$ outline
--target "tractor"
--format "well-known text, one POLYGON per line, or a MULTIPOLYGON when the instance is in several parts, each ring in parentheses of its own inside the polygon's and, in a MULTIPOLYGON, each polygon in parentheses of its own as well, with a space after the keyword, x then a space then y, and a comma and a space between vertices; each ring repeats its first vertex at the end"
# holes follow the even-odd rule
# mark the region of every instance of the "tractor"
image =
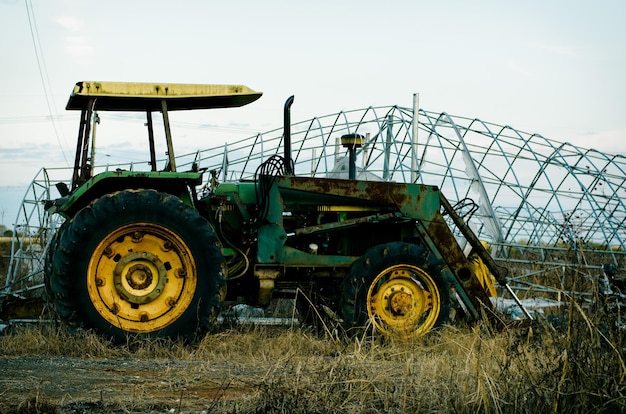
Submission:
POLYGON ((60 215, 65 219, 52 240, 45 261, 45 287, 58 316, 69 325, 86 328, 122 342, 132 335, 143 337, 190 337, 211 327, 225 307, 242 303, 261 308, 270 306, 278 298, 295 298, 303 323, 331 314, 348 332, 371 331, 390 338, 407 339, 422 336, 442 325, 462 319, 477 320, 496 311, 490 298, 496 294, 495 281, 506 287, 506 269, 496 264, 483 243, 479 240, 437 186, 356 179, 354 153, 363 143, 363 136, 355 133, 341 136, 341 142, 350 156, 348 178, 296 176, 292 160, 290 112, 294 96, 285 101, 283 155, 277 152, 260 163, 252 179, 219 182, 215 173, 194 164, 188 170, 178 171, 169 119, 170 111, 241 107, 257 100, 263 94, 241 85, 165 84, 81 81, 76 84, 65 109, 81 112, 71 185, 56 184, 61 197, 46 202, 47 213, 60 215), (145 170, 119 169, 94 173, 94 117, 105 111, 145 113, 150 160, 145 170), (167 150, 164 166, 158 167, 152 113, 161 113, 167 150), (458 242, 459 233, 468 242, 464 248, 458 242))

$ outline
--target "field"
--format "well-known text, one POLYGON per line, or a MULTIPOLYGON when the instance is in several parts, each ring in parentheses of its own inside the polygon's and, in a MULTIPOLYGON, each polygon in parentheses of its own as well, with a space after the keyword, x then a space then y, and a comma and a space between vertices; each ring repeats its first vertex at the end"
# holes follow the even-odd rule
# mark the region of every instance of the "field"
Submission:
POLYGON ((89 412, 104 413, 184 412, 249 413, 317 413, 338 412, 361 413, 448 412, 465 413, 626 412, 626 376, 624 332, 602 325, 606 320, 585 314, 572 302, 568 321, 561 326, 540 322, 531 327, 496 331, 485 323, 469 327, 447 327, 420 340, 406 343, 393 343, 370 337, 351 338, 340 334, 315 334, 305 329, 238 326, 218 329, 192 344, 156 340, 114 345, 88 332, 68 333, 65 329, 49 324, 12 328, 0 338, 0 412, 41 413, 89 412))
POLYGON ((378 337, 351 337, 337 328, 316 333, 305 327, 260 327, 235 323, 215 327, 213 331, 191 343, 163 340, 128 341, 125 345, 115 345, 89 332, 70 332, 64 327, 51 322, 11 326, 0 335, 0 413, 324 413, 335 412, 358 413, 526 413, 553 412, 557 413, 626 412, 626 330, 615 327, 615 315, 598 306, 591 309, 572 301, 550 320, 538 320, 530 326, 504 329, 490 325, 487 321, 471 326, 448 326, 421 339, 408 342, 390 342, 378 337))

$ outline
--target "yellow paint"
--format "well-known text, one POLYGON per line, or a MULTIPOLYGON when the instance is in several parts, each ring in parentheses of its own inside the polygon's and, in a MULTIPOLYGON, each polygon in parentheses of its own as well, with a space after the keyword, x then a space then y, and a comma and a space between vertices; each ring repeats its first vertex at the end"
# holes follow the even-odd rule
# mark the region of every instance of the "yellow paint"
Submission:
POLYGON ((491 297, 497 297, 497 293, 495 284, 496 282, 495 277, 491 273, 480 257, 476 255, 470 255, 469 259, 472 269, 471 269, 473 273, 491 297))
POLYGON ((209 96, 225 96, 255 94, 259 93, 243 85, 194 84, 158 83, 109 82, 86 81, 76 83, 72 94, 79 96, 104 97, 102 96, 133 97, 186 97, 209 96))
POLYGON ((424 335, 434 327, 441 312, 441 299, 439 290, 433 278, 419 267, 407 264, 399 264, 388 268, 377 275, 371 284, 367 294, 368 314, 370 320, 378 331, 388 336, 401 339, 415 338, 424 335))
POLYGON ((175 321, 190 307, 197 285, 197 275, 195 262, 189 249, 182 239, 168 229, 152 223, 135 223, 121 227, 107 235, 95 249, 90 260, 87 275, 87 284, 90 300, 99 314, 110 323, 127 332, 147 333, 161 330, 175 321))

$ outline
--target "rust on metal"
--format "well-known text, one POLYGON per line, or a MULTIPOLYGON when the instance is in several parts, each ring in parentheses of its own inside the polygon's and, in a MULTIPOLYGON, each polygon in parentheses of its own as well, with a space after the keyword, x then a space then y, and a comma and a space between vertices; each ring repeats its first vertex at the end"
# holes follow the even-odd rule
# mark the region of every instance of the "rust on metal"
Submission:
POLYGON ((507 279, 508 269, 496 264, 494 260, 484 246, 463 220, 456 212, 442 193, 440 197, 441 204, 446 212, 452 219, 455 224, 472 247, 474 252, 479 256, 496 279, 503 287, 507 284, 507 279))
POLYGON ((416 218, 418 217, 430 219, 439 208, 439 192, 437 187, 418 184, 411 184, 374 181, 365 181, 321 178, 299 177, 282 177, 277 181, 283 199, 296 203, 304 199, 311 199, 311 197, 303 197, 303 193, 315 193, 314 203, 320 204, 349 205, 357 202, 359 206, 366 207, 370 205, 380 208, 388 207, 399 210, 408 217, 416 218))
POLYGON ((435 218, 427 222, 423 222, 426 231, 437 247, 442 258, 467 292, 470 299, 476 308, 480 308, 485 305, 491 310, 493 307, 489 298, 489 293, 482 285, 479 279, 474 273, 474 266, 465 255, 441 214, 437 214, 435 218))

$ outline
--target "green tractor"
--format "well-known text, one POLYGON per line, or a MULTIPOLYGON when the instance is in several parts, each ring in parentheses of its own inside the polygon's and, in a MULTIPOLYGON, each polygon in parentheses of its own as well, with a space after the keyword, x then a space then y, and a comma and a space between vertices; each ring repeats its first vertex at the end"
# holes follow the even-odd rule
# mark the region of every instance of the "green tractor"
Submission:
POLYGON ((436 186, 355 179, 353 155, 364 139, 356 133, 340 137, 351 157, 348 180, 295 176, 291 155, 290 110, 294 97, 288 98, 284 108, 284 156, 273 155, 260 164, 253 179, 219 183, 212 174, 202 193, 197 190, 205 183, 203 170, 196 165, 188 171, 177 171, 168 116, 170 111, 239 107, 256 101, 262 94, 240 85, 211 85, 77 82, 66 109, 82 111, 71 185, 57 184, 61 197, 48 202, 47 211, 66 218, 52 240, 46 259, 45 287, 59 317, 72 326, 82 326, 122 342, 129 335, 152 337, 188 337, 211 326, 227 304, 245 303, 257 307, 268 307, 276 297, 297 298, 304 323, 326 314, 334 316, 346 329, 359 333, 367 328, 393 338, 415 338, 458 318, 477 319, 494 310, 490 297, 495 295, 494 279, 506 287, 506 270, 496 265, 491 256, 436 186), (97 111, 145 112, 151 161, 146 171, 120 170, 93 173, 94 146, 92 120, 97 111), (157 168, 152 113, 162 113, 168 159, 162 169, 157 168), (462 249, 450 228, 452 223, 472 247, 462 249))

